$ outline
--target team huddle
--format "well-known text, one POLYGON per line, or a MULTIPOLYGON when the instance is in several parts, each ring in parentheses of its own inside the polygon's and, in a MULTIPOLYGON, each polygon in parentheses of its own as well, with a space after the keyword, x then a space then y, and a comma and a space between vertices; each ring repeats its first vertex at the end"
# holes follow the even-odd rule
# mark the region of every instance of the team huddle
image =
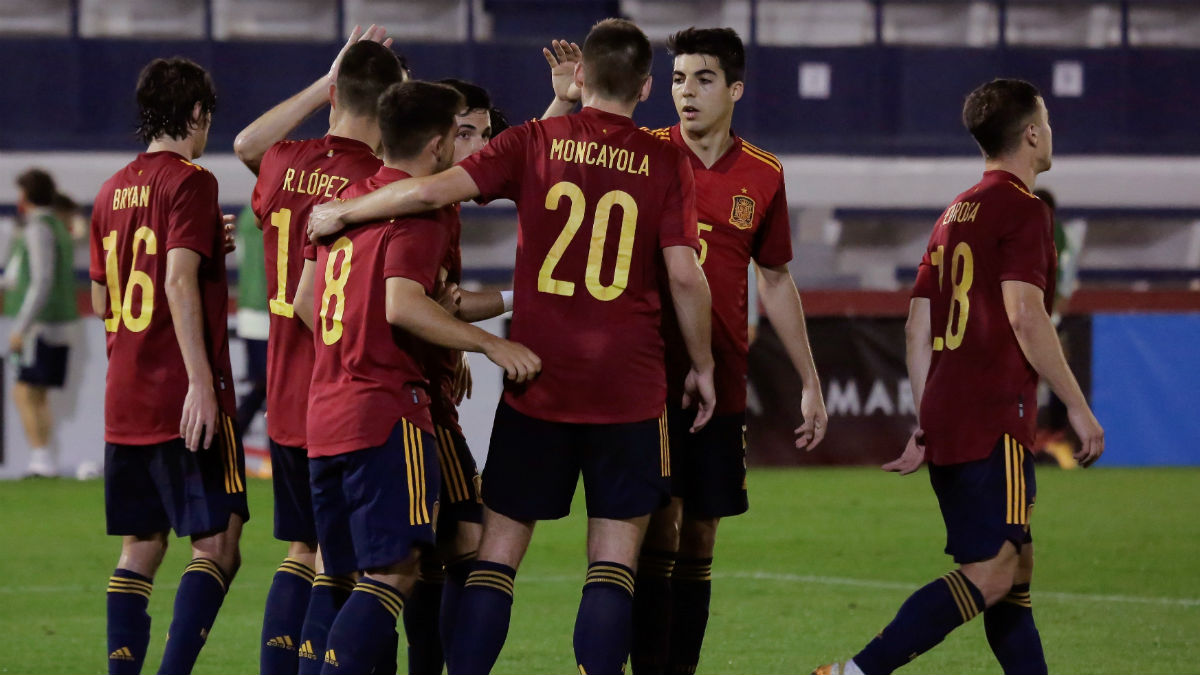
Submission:
MULTIPOLYGON (((459 80, 415 81, 382 29, 355 30, 327 73, 241 130, 233 151, 258 178, 249 202, 262 230, 269 313, 267 419, 275 503, 274 534, 288 548, 268 590, 260 648, 261 673, 395 673, 403 623, 409 674, 490 673, 506 642, 517 573, 538 521, 566 517, 582 475, 587 513, 587 567, 573 635, 579 673, 694 674, 707 628, 717 524, 748 509, 745 458, 749 267, 753 261, 760 301, 804 384, 795 447, 807 450, 821 442, 828 422, 798 292, 787 266, 793 254, 781 161, 731 131, 732 112, 744 89, 744 45, 731 29, 686 29, 670 38, 677 125, 655 131, 634 125, 633 109, 650 95, 651 44, 629 20, 596 23, 582 46, 557 40, 545 51, 555 96, 542 119, 508 128, 484 88, 459 80), (460 203, 515 201, 519 223, 512 292, 472 292, 463 288, 460 203), (504 383, 482 475, 464 438, 456 410, 472 387, 465 352, 480 352, 503 371, 504 383), (329 105, 328 135, 310 140, 285 140, 304 119, 329 105), (512 311, 509 340, 472 325, 512 311)), ((148 148, 101 187, 92 215, 92 303, 108 334, 105 489, 108 534, 122 536, 121 556, 107 588, 109 673, 140 673, 150 637, 148 601, 171 531, 191 539, 192 557, 180 580, 160 673, 190 673, 241 562, 240 533, 249 515, 229 356, 225 229, 215 176, 193 162, 204 150, 217 96, 207 72, 184 58, 152 60, 138 79, 139 135, 148 148)), ((1027 82, 996 79, 968 96, 963 119, 988 159, 983 181, 957 198, 936 225, 912 295, 907 359, 921 426, 891 469, 908 474, 927 462, 947 527, 947 550, 962 567, 914 593, 891 624, 852 659, 818 672, 890 673, 980 612, 1005 673, 1046 672, 1029 596, 1033 556, 1029 520, 1036 491, 1030 454, 1038 374, 1065 400, 1087 465, 1103 451, 1103 434, 1062 356, 1044 305, 1052 295, 1054 252, 1047 209, 1029 190, 1050 163, 1050 130, 1042 98, 1027 82)))

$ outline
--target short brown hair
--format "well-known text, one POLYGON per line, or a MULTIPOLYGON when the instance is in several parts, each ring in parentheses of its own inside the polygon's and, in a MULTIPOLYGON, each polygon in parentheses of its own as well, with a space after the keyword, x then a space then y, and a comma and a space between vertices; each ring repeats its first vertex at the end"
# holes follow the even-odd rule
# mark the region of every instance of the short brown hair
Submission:
POLYGON ((987 158, 993 158, 1001 156, 1017 147, 1023 130, 1029 119, 1038 109, 1039 90, 1028 82, 1016 79, 996 79, 977 88, 969 94, 964 104, 962 116, 963 124, 975 139, 987 158))
POLYGON ((586 38, 582 50, 582 55, 588 87, 604 98, 628 102, 638 98, 643 84, 649 76, 653 57, 649 40, 637 25, 628 20, 609 18, 595 24, 586 38))
POLYGON ((355 115, 372 117, 377 111, 377 104, 382 93, 392 85, 404 81, 406 69, 404 62, 390 48, 369 40, 362 40, 351 46, 342 58, 336 81, 336 100, 338 105, 355 115))
POLYGON ((57 188, 53 179, 46 171, 38 168, 30 168, 18 176, 16 183, 24 194, 25 199, 35 206, 44 207, 50 207, 57 192, 57 188))
POLYGON ((420 152, 432 137, 446 135, 455 125, 455 117, 465 106, 464 96, 450 86, 421 81, 409 81, 392 85, 380 96, 378 104, 378 116, 385 157, 390 160, 412 158, 420 152))

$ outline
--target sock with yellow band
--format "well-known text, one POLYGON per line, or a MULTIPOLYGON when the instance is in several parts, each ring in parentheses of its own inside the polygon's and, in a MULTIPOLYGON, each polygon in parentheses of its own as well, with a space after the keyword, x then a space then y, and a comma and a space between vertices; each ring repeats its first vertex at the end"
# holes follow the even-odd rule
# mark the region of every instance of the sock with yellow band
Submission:
POLYGON ((1039 633, 1033 618, 1029 583, 1014 585, 1007 596, 994 606, 984 611, 985 632, 993 652, 1006 675, 1041 675, 1048 672, 1039 633))
POLYGON ((345 673, 353 674, 372 673, 378 664, 395 660, 395 654, 387 658, 387 649, 395 650, 396 644, 394 637, 397 621, 404 607, 404 598, 398 590, 382 582, 365 577, 359 580, 349 598, 339 612, 330 629, 323 660, 322 673, 328 674, 345 673))
POLYGON ((338 613, 348 599, 355 584, 349 577, 334 576, 319 574, 314 579, 307 609, 304 619, 298 651, 298 667, 297 671, 299 675, 320 675, 329 631, 338 613))
POLYGON ((227 591, 228 580, 224 572, 212 559, 194 558, 185 569, 175 596, 174 611, 159 673, 163 675, 177 675, 190 673, 200 652, 206 641, 227 591))
POLYGON ((290 675, 297 672, 301 632, 315 573, 310 566, 289 557, 277 569, 267 595, 260 645, 260 672, 265 675, 280 674, 290 675))
POLYGON ((958 569, 923 587, 910 596, 901 607, 892 622, 852 660, 867 675, 887 675, 938 644, 953 630, 978 615, 984 608, 984 598, 978 588, 958 569))
POLYGON ((620 675, 629 654, 632 632, 634 585, 633 571, 627 566, 607 561, 597 561, 589 564, 574 631, 574 652, 580 672, 592 675, 620 675))
POLYGON ((111 675, 135 675, 140 672, 144 662, 150 637, 151 619, 147 611, 148 604, 152 590, 152 580, 135 572, 117 567, 110 578, 107 594, 107 606, 108 670, 111 675))
POLYGON ((459 614, 448 656, 448 674, 453 675, 477 675, 490 672, 506 640, 510 622, 516 570, 501 563, 479 560, 465 582, 459 605, 459 614))

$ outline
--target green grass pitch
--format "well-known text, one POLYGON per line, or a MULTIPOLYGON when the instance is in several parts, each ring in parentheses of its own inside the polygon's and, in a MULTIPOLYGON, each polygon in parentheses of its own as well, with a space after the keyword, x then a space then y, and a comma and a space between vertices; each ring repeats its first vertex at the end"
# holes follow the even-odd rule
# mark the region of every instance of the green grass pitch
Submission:
MULTIPOLYGON (((828 660, 850 656, 891 619, 899 604, 913 589, 948 570, 937 507, 924 472, 906 479, 867 469, 751 470, 751 513, 723 524, 715 563, 713 609, 699 673, 798 673, 828 660)), ((1033 590, 1034 606, 1052 673, 1200 673, 1200 470, 1190 469, 1060 471, 1042 467, 1033 522, 1038 558, 1033 590)), ((0 634, 5 637, 0 673, 103 673, 105 668, 105 587, 118 553, 118 540, 104 536, 103 490, 99 482, 25 481, 0 484, 0 634)), ((565 521, 540 524, 518 580, 512 628, 496 673, 574 673, 570 638, 584 570, 583 519, 578 513, 565 521)), ((252 516, 243 540, 244 563, 196 668, 197 673, 256 673, 261 613, 267 586, 284 548, 270 536, 272 518, 269 482, 250 481, 252 516)), ((981 620, 975 620, 902 671, 914 673, 1000 673, 985 641, 981 620)), ((145 671, 157 669, 177 580, 189 553, 185 541, 175 540, 158 577, 151 605, 153 637, 145 671)))

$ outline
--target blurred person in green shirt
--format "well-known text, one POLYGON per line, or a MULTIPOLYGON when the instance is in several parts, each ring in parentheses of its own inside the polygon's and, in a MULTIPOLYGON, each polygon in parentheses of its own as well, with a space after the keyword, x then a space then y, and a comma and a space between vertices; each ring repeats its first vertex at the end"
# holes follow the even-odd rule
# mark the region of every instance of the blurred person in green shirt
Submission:
POLYGON ((245 341, 246 357, 246 379, 252 388, 239 398, 236 423, 236 432, 239 437, 249 428, 266 399, 266 371, 269 316, 262 235, 256 217, 248 205, 239 214, 236 224, 237 257, 239 269, 237 303, 237 334, 245 341))
POLYGON ((67 226, 53 208, 58 193, 53 178, 46 172, 35 168, 18 175, 18 229, 0 286, 4 291, 4 313, 12 322, 8 341, 9 355, 18 370, 13 396, 31 449, 27 475, 49 477, 58 475, 57 457, 52 442, 53 420, 47 397, 49 388, 62 388, 66 376, 70 326, 78 317, 73 265, 74 257, 72 238, 67 226))

